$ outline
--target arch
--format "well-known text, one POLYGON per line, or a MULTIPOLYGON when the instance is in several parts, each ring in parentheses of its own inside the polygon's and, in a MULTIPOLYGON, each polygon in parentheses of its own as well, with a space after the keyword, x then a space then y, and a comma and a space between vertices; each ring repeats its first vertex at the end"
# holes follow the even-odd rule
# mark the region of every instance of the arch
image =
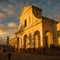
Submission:
POLYGON ((24 37, 24 48, 26 48, 26 44, 27 36, 26 34, 24 37))
POLYGON ((57 31, 58 37, 58 45, 60 45, 60 30, 57 31))
POLYGON ((50 46, 52 43, 52 36, 51 32, 47 31, 45 33, 45 47, 50 47, 50 46))
POLYGON ((29 42, 28 36, 26 35, 24 35, 24 47, 25 49, 29 48, 28 42, 29 42))
POLYGON ((35 31, 34 36, 34 48, 39 48, 40 46, 40 32, 39 31, 35 31))

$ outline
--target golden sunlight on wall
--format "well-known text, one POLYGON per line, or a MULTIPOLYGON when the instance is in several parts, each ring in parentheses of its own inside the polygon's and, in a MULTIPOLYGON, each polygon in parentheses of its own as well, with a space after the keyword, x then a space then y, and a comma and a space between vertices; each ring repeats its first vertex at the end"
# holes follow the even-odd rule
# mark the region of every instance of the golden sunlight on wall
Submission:
POLYGON ((50 44, 52 44, 52 38, 51 40, 52 37, 50 32, 47 32, 46 35, 46 39, 48 47, 50 47, 50 44))
POLYGON ((36 34, 35 39, 35 48, 38 48, 39 47, 38 43, 39 45, 38 36, 36 34))
POLYGON ((16 38, 12 38, 10 41, 10 45, 17 48, 17 42, 16 38))
POLYGON ((58 45, 60 45, 60 22, 59 21, 57 25, 57 29, 58 41, 58 45))
MULTIPOLYGON (((56 21, 50 19, 46 17, 43 17, 42 14, 42 10, 34 6, 26 6, 28 7, 24 7, 20 15, 19 14, 20 23, 18 29, 16 33, 16 36, 19 37, 19 49, 25 48, 23 49, 33 48, 37 48, 35 49, 43 47, 47 46, 45 47, 50 47, 50 43, 51 45, 52 43, 56 45, 57 37, 56 39, 57 33, 58 32, 56 31, 60 31, 60 26, 59 28, 60 24, 60 23, 58 24, 57 25, 57 30, 56 29, 56 21)), ((60 44, 60 35, 58 39, 58 44, 60 44)), ((17 40, 14 41, 15 43, 11 43, 14 44, 16 45, 16 42, 15 41, 17 40)))

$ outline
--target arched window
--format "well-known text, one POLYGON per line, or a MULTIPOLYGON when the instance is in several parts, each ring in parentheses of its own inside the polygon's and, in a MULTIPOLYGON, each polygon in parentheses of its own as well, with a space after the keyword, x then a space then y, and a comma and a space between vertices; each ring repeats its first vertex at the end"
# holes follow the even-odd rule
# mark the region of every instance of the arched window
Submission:
POLYGON ((26 28, 27 24, 27 20, 26 21, 26 18, 24 23, 26 28))

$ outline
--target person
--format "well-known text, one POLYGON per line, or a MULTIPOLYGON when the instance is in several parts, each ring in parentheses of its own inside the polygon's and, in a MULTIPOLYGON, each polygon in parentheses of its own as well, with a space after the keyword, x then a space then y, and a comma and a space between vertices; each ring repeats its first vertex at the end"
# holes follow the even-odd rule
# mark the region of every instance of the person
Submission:
POLYGON ((11 60, 11 53, 8 53, 8 60, 11 60))

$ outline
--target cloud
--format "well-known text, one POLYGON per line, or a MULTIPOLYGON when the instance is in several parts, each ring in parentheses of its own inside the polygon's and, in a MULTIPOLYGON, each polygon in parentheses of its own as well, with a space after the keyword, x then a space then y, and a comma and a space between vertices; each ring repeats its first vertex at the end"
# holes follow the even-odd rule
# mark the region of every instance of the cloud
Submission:
MULTIPOLYGON (((1 8, 0 8, 3 11, 3 13, 5 16, 4 16, 4 20, 10 20, 12 17, 17 17, 22 9, 23 6, 25 6, 25 5, 35 5, 35 6, 38 6, 43 8, 45 8, 45 5, 43 1, 40 0, 34 0, 33 2, 32 0, 28 0, 26 1, 26 0, 9 0, 9 2, 4 2, 0 4, 1 8), (41 1, 42 3, 39 2, 41 1), (9 4, 8 4, 9 3, 9 4), (43 7, 42 6, 43 6, 43 7), (5 13, 4 12, 5 12, 5 13)), ((16 20, 18 20, 17 18, 16 20)), ((2 21, 3 21, 3 20, 2 21)))
POLYGON ((16 35, 14 34, 17 30, 17 26, 18 26, 16 23, 12 22, 9 23, 4 25, 5 24, 0 24, 0 42, 4 43, 6 43, 6 40, 7 36, 9 36, 11 38, 16 35), (4 42, 4 41, 5 41, 5 42, 4 42))
POLYGON ((5 15, 6 14, 0 13, 0 20, 3 19, 4 19, 5 15))
POLYGON ((55 21, 60 21, 60 10, 59 6, 60 8, 60 3, 55 3, 57 4, 49 5, 47 7, 47 15, 46 16, 51 18, 52 19, 57 20, 55 21))
POLYGON ((47 4, 50 5, 52 4, 52 0, 47 0, 47 4))
POLYGON ((13 22, 11 22, 7 24, 8 26, 12 28, 16 28, 17 26, 17 24, 13 22))
MULTIPOLYGON (((4 16, 6 19, 7 17, 11 17, 15 15, 15 12, 17 12, 17 10, 16 7, 11 4, 8 4, 8 6, 4 6, 4 4, 0 4, 0 13, 1 13, 0 15, 2 16, 0 18, 4 16), (5 16, 4 15, 5 15, 5 16)), ((6 3, 5 3, 6 4, 6 3)))

